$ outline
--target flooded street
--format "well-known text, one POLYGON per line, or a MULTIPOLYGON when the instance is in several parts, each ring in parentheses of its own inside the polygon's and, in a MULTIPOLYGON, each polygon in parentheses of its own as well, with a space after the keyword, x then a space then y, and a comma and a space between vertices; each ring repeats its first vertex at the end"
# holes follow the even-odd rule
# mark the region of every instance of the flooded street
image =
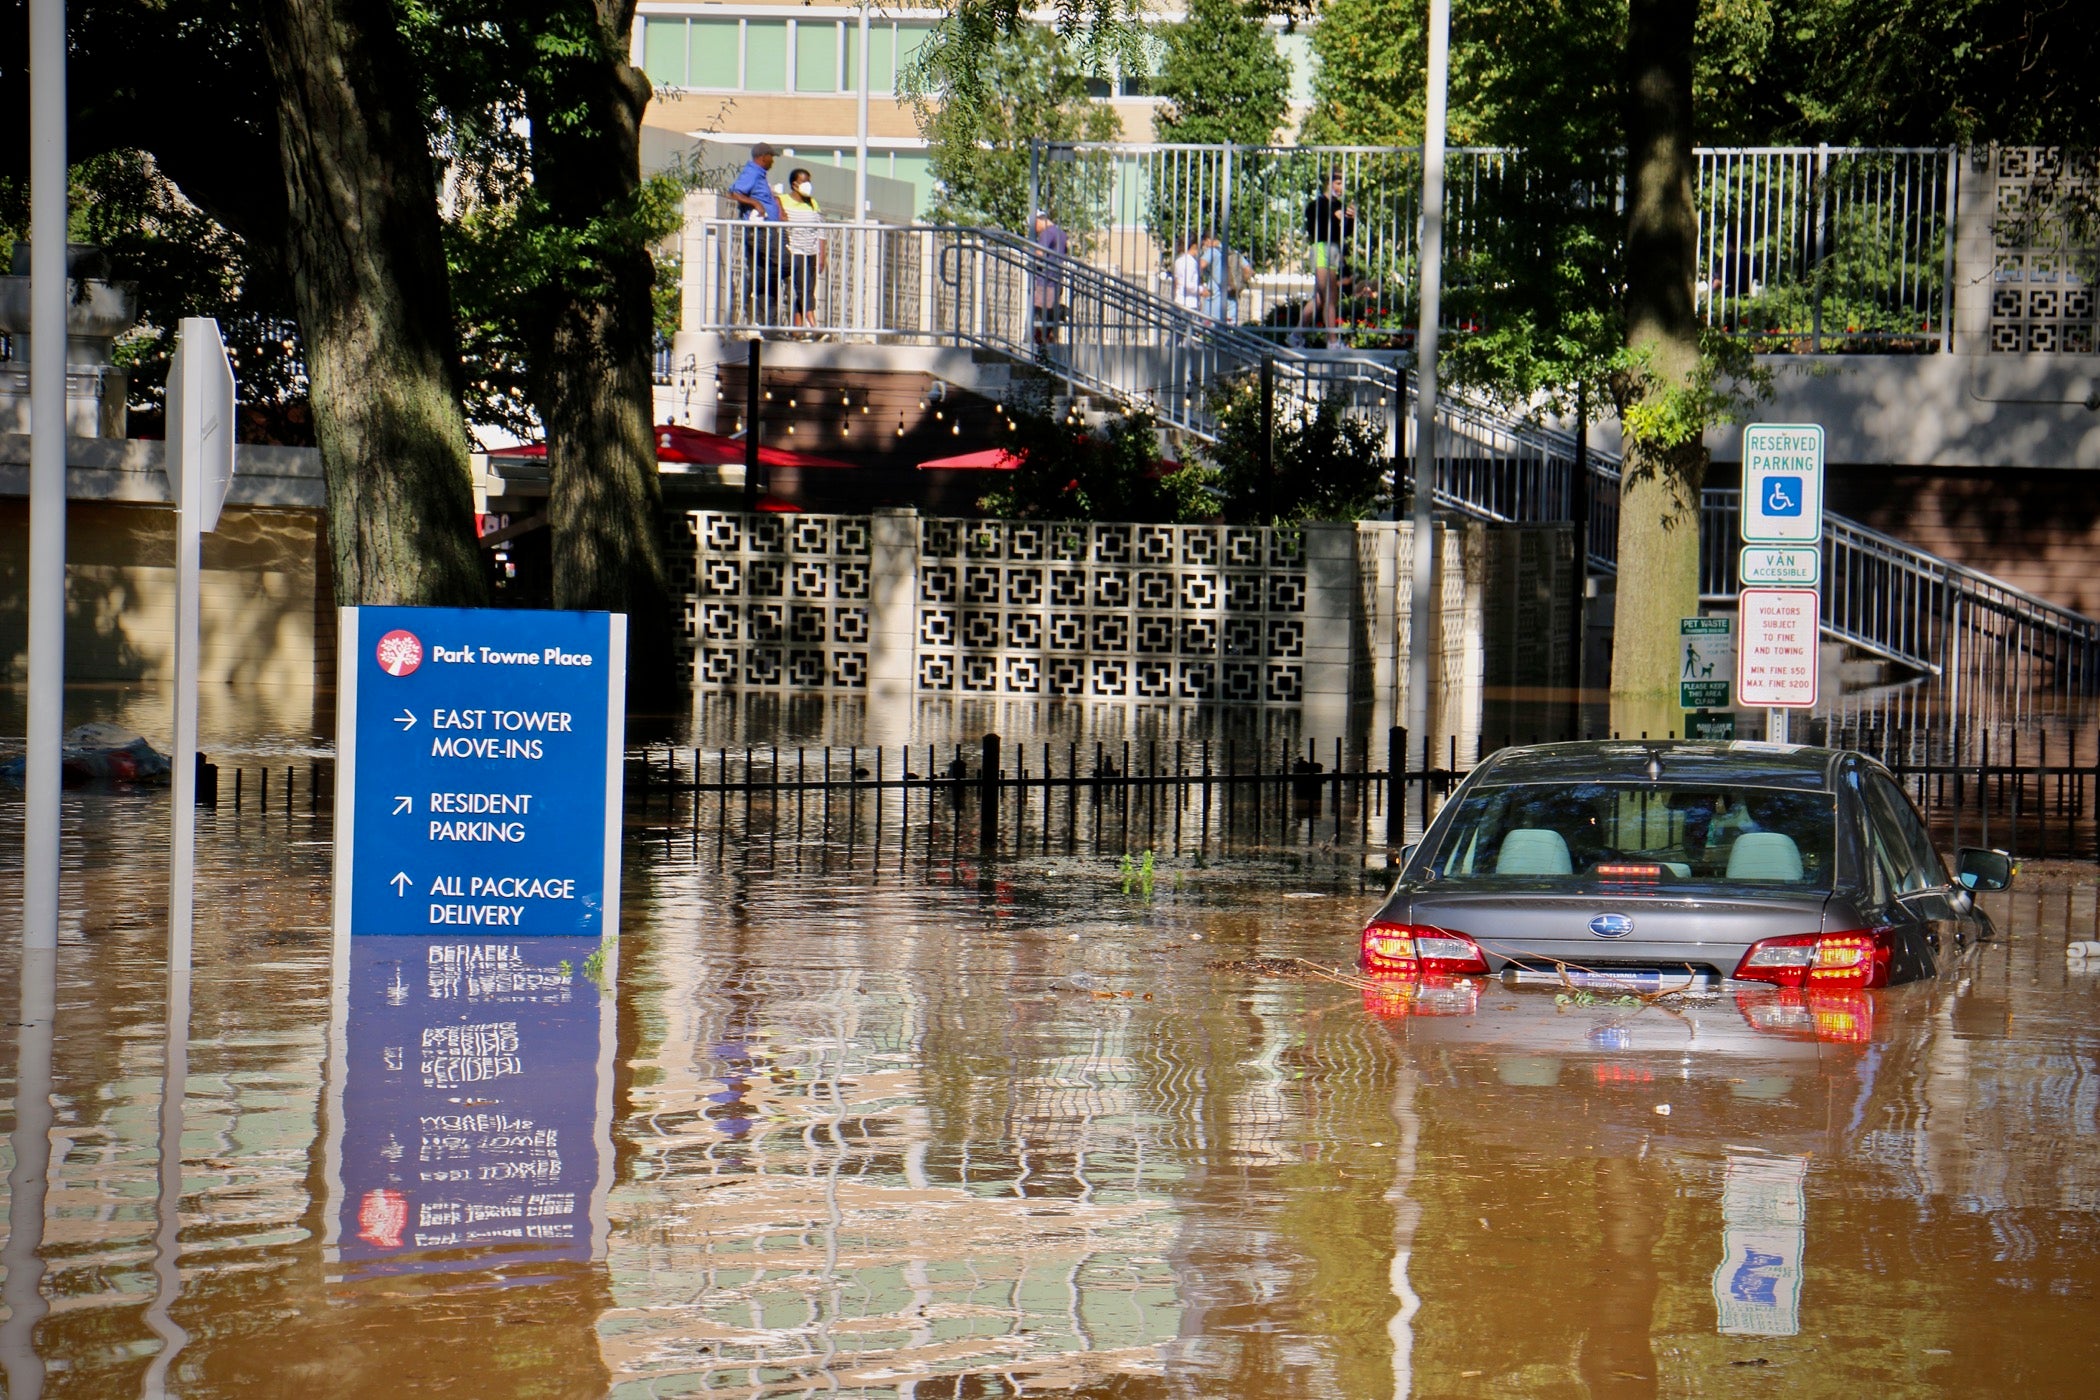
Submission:
MULTIPOLYGON (((638 826, 630 832, 620 946, 403 938, 334 966, 326 816, 218 812, 200 819, 198 927, 175 1258, 157 1251, 165 938, 165 796, 67 796, 68 925, 57 957, 49 1193, 33 1252, 16 1209, 5 1254, 12 1271, 42 1263, 46 1315, 0 1318, 0 1356, 16 1389, 40 1372, 44 1395, 321 1396, 1505 1396, 2090 1394, 2100 1364, 2100 959, 2067 960, 2067 943, 2100 937, 2092 867, 2032 867, 1990 906, 2002 935, 1941 983, 1812 997, 1766 990, 1649 1007, 1539 986, 1402 984, 1370 992, 1254 958, 1346 965, 1378 893, 1348 861, 1278 853, 1227 863, 1053 855, 978 864, 728 848, 638 826)), ((0 798, 0 979, 11 1024, 20 985, 20 798, 0 798)), ((17 1165, 18 1024, 0 1050, 9 1174, 17 1165)))

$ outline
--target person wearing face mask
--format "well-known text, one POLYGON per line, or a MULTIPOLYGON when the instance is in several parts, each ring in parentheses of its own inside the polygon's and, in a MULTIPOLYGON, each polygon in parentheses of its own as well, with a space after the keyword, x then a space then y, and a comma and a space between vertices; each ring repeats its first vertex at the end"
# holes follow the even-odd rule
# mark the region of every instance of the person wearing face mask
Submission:
POLYGON ((815 298, 826 263, 827 243, 818 225, 824 216, 814 196, 812 179, 806 168, 791 171, 787 191, 781 201, 787 229, 787 285, 791 323, 809 338, 816 338, 815 298))

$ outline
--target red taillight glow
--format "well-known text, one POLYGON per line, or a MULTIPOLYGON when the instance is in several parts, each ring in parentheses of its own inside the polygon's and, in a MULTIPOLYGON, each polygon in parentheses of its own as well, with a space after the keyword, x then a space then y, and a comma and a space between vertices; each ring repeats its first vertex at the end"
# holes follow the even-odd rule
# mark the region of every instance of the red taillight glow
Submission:
POLYGON ((1476 942, 1465 934, 1433 927, 1374 922, 1366 927, 1361 938, 1360 965, 1366 972, 1393 975, 1452 975, 1488 972, 1487 962, 1476 942))
POLYGON ((1748 950, 1733 974, 1736 979, 1763 982, 1786 988, 1861 988, 1886 986, 1893 941, 1887 928, 1830 933, 1789 935, 1762 940, 1748 950))
POLYGON ((1364 1007, 1368 1013, 1383 1018, 1472 1015, 1478 1011, 1481 984, 1468 978, 1403 976, 1381 977, 1362 991, 1364 1007))
POLYGON ((1855 987, 1806 993, 1786 992, 1775 994, 1752 992, 1738 993, 1737 1007, 1749 1025, 1757 1031, 1797 1039, 1860 1045, 1871 1039, 1874 1025, 1874 1001, 1866 992, 1855 987))
POLYGON ((1595 873, 1599 881, 1609 883, 1658 883, 1662 876, 1662 866, 1654 864, 1607 864, 1598 864, 1595 873))

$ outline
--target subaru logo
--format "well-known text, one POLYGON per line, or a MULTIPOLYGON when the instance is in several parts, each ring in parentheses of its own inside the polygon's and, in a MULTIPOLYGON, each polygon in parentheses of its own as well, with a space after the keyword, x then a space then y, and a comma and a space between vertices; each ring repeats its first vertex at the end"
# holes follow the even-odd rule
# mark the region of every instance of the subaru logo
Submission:
POLYGON ((1593 917, 1588 924, 1589 930, 1596 936, 1606 938, 1621 938, 1631 933, 1635 923, 1630 916, 1618 913, 1604 913, 1593 917))

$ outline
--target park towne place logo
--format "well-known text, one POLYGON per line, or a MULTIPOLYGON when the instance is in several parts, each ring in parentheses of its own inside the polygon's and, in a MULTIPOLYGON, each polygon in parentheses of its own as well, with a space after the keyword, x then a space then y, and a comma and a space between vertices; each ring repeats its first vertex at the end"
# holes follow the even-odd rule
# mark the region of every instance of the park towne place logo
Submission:
POLYGON ((376 656, 380 666, 390 676, 398 678, 408 676, 418 669, 424 658, 424 649, 419 637, 406 629, 395 629, 383 635, 377 643, 376 656))

